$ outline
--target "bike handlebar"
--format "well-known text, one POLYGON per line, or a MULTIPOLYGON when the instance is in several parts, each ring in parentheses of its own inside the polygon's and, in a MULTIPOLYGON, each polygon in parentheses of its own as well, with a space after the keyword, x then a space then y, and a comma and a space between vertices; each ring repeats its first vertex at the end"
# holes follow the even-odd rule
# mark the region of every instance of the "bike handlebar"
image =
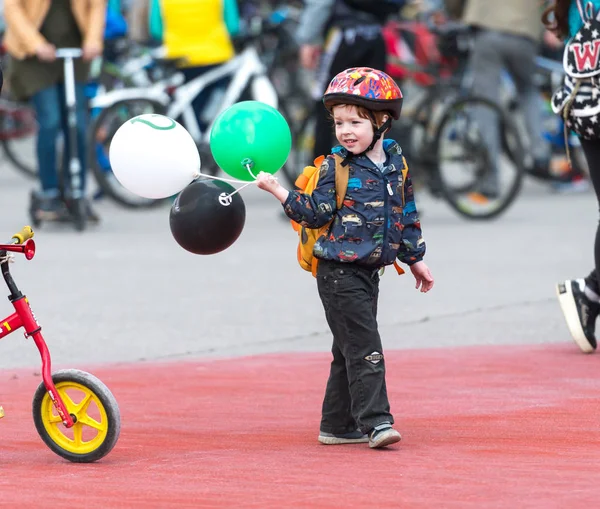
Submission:
POLYGON ((16 240, 18 244, 22 244, 26 241, 30 239, 34 236, 34 232, 30 226, 24 226, 21 231, 13 235, 11 240, 16 240))

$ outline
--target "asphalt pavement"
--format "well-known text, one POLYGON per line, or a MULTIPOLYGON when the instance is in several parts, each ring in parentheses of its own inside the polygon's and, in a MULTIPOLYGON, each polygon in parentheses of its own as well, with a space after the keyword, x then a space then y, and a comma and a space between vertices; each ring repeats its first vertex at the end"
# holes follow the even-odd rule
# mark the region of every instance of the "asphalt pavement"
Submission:
MULTIPOLYGON (((13 276, 30 301, 51 351, 55 368, 141 361, 240 356, 272 352, 329 351, 331 340, 312 275, 300 269, 295 259, 297 236, 282 216, 280 204, 269 195, 251 186, 241 192, 247 208, 246 226, 237 242, 226 251, 212 256, 193 255, 180 248, 170 236, 168 204, 153 210, 129 211, 105 200, 96 204, 102 223, 80 234, 68 225, 44 225, 36 231, 37 254, 31 262, 18 256, 12 266, 13 276)), ((380 329, 385 349, 393 349, 571 342, 553 290, 560 279, 585 276, 593 264, 592 251, 598 212, 593 192, 559 195, 540 183, 528 181, 521 196, 506 214, 492 222, 474 222, 463 219, 442 202, 420 194, 416 204, 423 209, 422 226, 428 246, 426 260, 435 278, 435 288, 428 294, 417 293, 411 273, 398 277, 392 268, 382 277, 379 313, 380 329)), ((28 221, 28 195, 33 183, 20 175, 5 161, 0 161, 0 234, 6 241, 28 221)), ((40 365, 36 348, 18 332, 1 340, 0 368, 32 367, 40 365)), ((7 299, 0 309, 7 316, 13 311, 7 299)))

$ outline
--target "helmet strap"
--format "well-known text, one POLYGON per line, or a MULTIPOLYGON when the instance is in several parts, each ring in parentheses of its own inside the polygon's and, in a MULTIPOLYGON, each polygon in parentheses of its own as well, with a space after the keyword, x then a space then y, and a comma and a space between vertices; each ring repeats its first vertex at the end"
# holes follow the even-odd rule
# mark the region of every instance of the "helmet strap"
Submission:
MULTIPOLYGON (((368 152, 372 150, 381 137, 391 126, 392 121, 389 116, 384 123, 374 131, 373 139, 370 145, 362 152, 358 154, 354 154, 349 152, 342 162, 342 165, 345 166, 349 164, 349 160, 353 157, 359 157, 364 155, 368 152)), ((373 120, 375 120, 374 115, 370 112, 369 112, 373 120)))

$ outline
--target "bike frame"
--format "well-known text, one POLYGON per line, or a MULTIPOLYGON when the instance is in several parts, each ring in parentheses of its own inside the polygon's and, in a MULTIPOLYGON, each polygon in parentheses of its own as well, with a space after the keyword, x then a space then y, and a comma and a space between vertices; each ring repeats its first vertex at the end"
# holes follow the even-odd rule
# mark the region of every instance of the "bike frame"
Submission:
POLYGON ((51 372, 51 357, 45 341, 41 333, 41 328, 32 311, 27 298, 20 291, 15 283, 9 270, 9 257, 6 251, 20 252, 25 254, 27 259, 32 259, 35 252, 35 245, 31 239, 22 244, 0 245, 0 270, 10 292, 9 299, 16 311, 0 321, 0 339, 11 334, 22 327, 25 329, 24 338, 32 338, 40 353, 42 364, 42 378, 47 391, 64 425, 68 428, 72 427, 75 422, 67 410, 53 382, 51 372))
POLYGON ((219 113, 236 103, 250 82, 254 85, 252 94, 255 99, 277 108, 278 104, 277 92, 266 74, 266 68, 260 59, 255 47, 250 45, 232 59, 210 70, 185 84, 177 85, 177 81, 181 82, 181 72, 167 79, 162 80, 147 88, 126 88, 112 91, 97 96, 90 101, 91 108, 106 108, 119 101, 138 99, 154 100, 164 105, 167 110, 167 115, 172 118, 182 118, 185 127, 197 144, 208 142, 210 132, 213 124, 219 113), (204 132, 200 129, 192 104, 193 100, 210 85, 225 77, 232 77, 226 89, 218 113, 204 132), (172 99, 167 91, 175 87, 172 99))

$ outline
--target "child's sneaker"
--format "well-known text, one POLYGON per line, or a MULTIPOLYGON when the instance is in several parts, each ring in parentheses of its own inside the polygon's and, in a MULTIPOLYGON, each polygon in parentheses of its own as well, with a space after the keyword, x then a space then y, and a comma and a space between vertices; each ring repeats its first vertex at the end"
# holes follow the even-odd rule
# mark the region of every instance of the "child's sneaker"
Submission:
POLYGON ((357 430, 349 433, 341 434, 336 434, 320 431, 318 439, 322 444, 331 445, 351 444, 358 443, 365 443, 369 442, 369 438, 367 434, 363 434, 361 431, 357 430))
POLYGON ((399 432, 392 428, 391 423, 386 422, 374 427, 369 436, 369 448, 382 448, 398 442, 401 440, 401 436, 399 432))
POLYGON ((595 336, 595 323, 600 311, 600 303, 592 302, 585 293, 585 282, 582 278, 578 280, 568 280, 557 285, 557 293, 560 305, 567 323, 568 327, 573 339, 584 353, 591 353, 596 349, 597 343, 595 336))

